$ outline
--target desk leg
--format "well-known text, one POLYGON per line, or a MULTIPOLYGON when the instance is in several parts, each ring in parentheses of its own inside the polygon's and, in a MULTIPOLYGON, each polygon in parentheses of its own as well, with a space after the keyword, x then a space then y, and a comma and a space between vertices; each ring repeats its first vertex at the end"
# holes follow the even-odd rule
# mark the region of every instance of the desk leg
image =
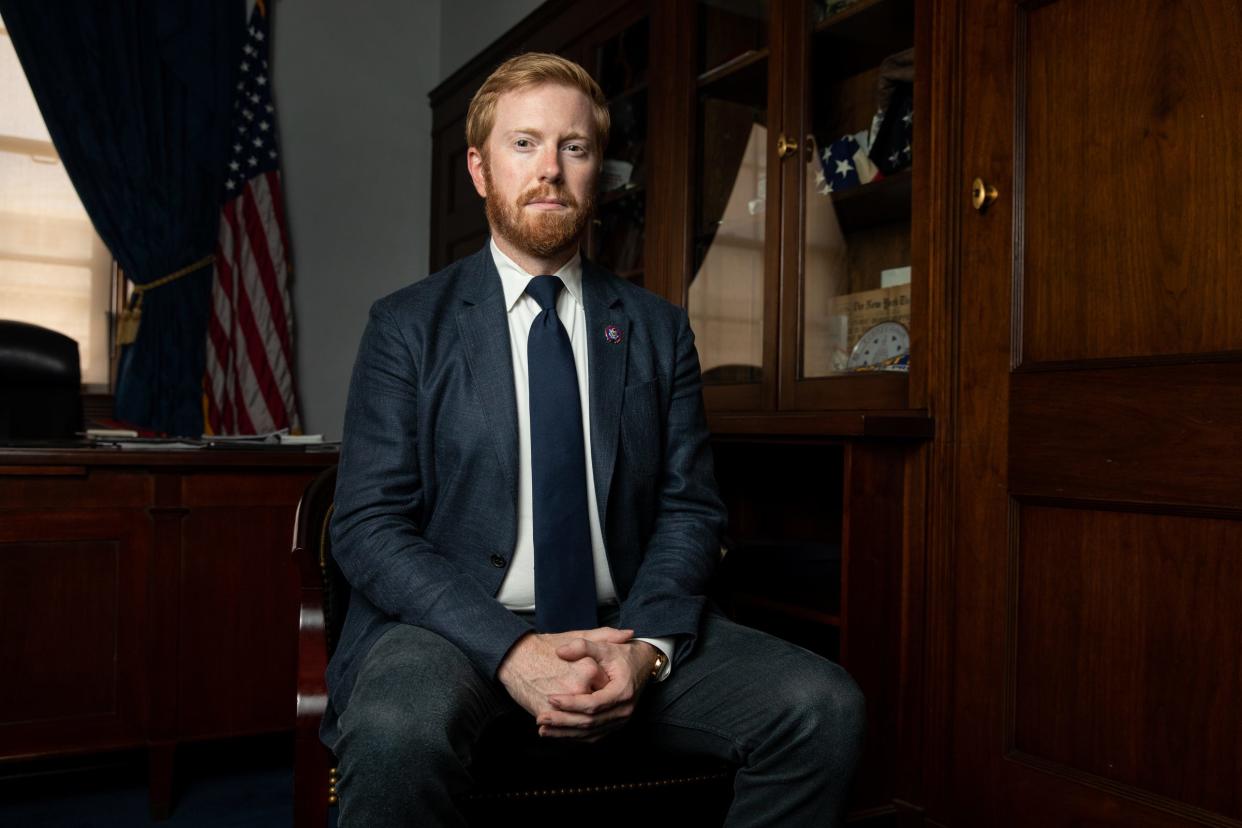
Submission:
POLYGON ((172 813, 174 794, 174 765, 176 742, 162 742, 149 745, 148 754, 149 810, 152 819, 159 821, 168 819, 172 813))

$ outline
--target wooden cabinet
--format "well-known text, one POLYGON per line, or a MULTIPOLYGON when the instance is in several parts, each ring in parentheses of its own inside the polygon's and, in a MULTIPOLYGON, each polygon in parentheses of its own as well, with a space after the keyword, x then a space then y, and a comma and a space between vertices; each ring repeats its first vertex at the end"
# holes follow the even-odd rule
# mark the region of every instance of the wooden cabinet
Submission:
POLYGON ((911 237, 914 180, 921 170, 912 140, 918 98, 914 3, 897 0, 862 0, 850 5, 784 0, 726 3, 707 0, 682 6, 682 41, 675 53, 690 64, 688 105, 670 132, 689 136, 669 148, 689 174, 671 186, 689 187, 687 202, 662 197, 656 204, 688 209, 652 217, 653 228, 690 224, 679 237, 670 231, 666 248, 686 247, 660 282, 667 297, 687 306, 700 351, 708 407, 713 411, 775 412, 841 410, 900 411, 921 408, 909 398, 910 343, 923 319, 913 281, 919 279, 911 237))
POLYGON ((295 507, 305 486, 323 468, 336 462, 336 454, 241 452, 125 452, 114 450, 28 450, 0 449, 0 658, 7 678, 0 686, 0 761, 127 748, 147 748, 151 759, 152 811, 165 814, 171 803, 174 746, 187 741, 293 730, 299 596, 290 553, 295 507))

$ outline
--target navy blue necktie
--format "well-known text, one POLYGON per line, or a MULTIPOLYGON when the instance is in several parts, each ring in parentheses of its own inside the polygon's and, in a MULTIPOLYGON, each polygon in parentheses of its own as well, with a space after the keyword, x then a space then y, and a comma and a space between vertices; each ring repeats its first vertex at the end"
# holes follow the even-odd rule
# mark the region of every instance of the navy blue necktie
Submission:
POLYGON ((564 284, 557 276, 540 275, 532 279, 525 290, 543 309, 533 322, 528 338, 529 412, 530 416, 535 577, 536 628, 543 633, 598 627, 596 597, 587 500, 587 487, 582 412, 574 358, 569 337, 556 312, 556 299, 564 284))

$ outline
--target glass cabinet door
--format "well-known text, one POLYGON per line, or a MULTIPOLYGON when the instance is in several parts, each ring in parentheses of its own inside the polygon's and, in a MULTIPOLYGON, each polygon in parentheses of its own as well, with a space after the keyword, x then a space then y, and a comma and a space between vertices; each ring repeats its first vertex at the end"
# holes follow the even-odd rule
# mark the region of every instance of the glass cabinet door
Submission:
POLYGON ((646 148, 647 137, 650 25, 648 16, 644 16, 626 25, 595 48, 595 75, 607 99, 611 118, 611 133, 601 172, 596 216, 593 221, 589 249, 596 262, 620 276, 643 286, 645 279, 644 243, 647 200, 646 148))
POLYGON ((911 203, 914 151, 914 12, 912 0, 811 0, 804 4, 802 19, 791 24, 791 43, 802 45, 801 108, 786 112, 787 129, 801 123, 799 162, 784 169, 786 187, 796 196, 800 225, 785 230, 797 234, 796 261, 786 261, 782 309, 783 333, 781 407, 793 409, 854 408, 904 408, 910 359, 911 301, 911 203))
POLYGON ((772 407, 775 395, 775 265, 769 240, 777 236, 779 210, 774 210, 768 172, 769 158, 770 8, 764 0, 704 0, 695 4, 696 77, 692 188, 691 267, 686 279, 684 299, 696 338, 708 406, 715 409, 772 407))

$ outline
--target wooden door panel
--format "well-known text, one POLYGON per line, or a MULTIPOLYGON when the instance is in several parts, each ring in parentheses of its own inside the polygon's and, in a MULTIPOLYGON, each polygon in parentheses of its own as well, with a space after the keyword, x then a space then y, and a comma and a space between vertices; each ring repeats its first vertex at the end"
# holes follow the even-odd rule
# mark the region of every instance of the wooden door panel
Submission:
POLYGON ((950 390, 937 396, 938 418, 950 411, 949 441, 941 446, 944 479, 953 481, 942 543, 952 577, 943 617, 948 629, 945 804, 931 815, 947 825, 1242 825, 1242 668, 1242 463, 1242 285, 1237 262, 1242 261, 1242 151, 1227 145, 1241 130, 1242 5, 1230 0, 1160 3, 1155 0, 962 0, 944 13, 961 36, 958 158, 964 184, 955 221, 956 359, 945 363, 950 390), (974 175, 998 187, 1001 199, 979 214, 964 195, 974 175))
POLYGON ((1009 486, 1015 494, 1063 497, 1070 492, 1076 498, 1134 503, 1187 504, 1225 509, 1242 509, 1242 362, 1212 362, 1119 369, 1013 373, 1010 382, 1009 486))
POLYGON ((257 733, 287 729, 293 726, 296 665, 296 639, 299 597, 293 562, 287 551, 295 509, 290 505, 196 507, 184 520, 181 570, 180 651, 195 656, 180 660, 178 672, 178 738, 257 733))
POLYGON ((7 677, 0 685, 0 741, 7 755, 48 753, 66 745, 80 748, 138 743, 141 732, 143 626, 146 621, 145 581, 149 563, 149 522, 139 510, 29 510, 0 516, 0 661, 7 677))
POLYGON ((1058 0, 1018 12, 1016 97, 1018 142, 1016 162, 1023 211, 1016 248, 1023 255, 1019 277, 1024 287, 1022 363, 1242 350, 1242 280, 1237 279, 1242 248, 1242 177, 1226 172, 1242 169, 1242 72, 1242 5, 1232 2, 1167 2, 1156 0, 1093 3, 1058 0))
POLYGON ((1242 574, 1242 524, 1238 521, 1023 504, 1019 509, 1013 653, 1013 724, 1007 742, 1017 754, 1127 786, 1132 798, 1158 797, 1236 819, 1242 818, 1242 760, 1237 737, 1242 731, 1242 660, 1221 655, 1242 653, 1242 603, 1237 600, 1242 574))
POLYGON ((68 717, 86 717, 115 714, 117 699, 117 666, 115 657, 119 631, 116 622, 120 589, 120 546, 116 540, 69 540, 0 544, 0 582, 4 582, 4 629, 19 631, 8 643, 12 650, 5 659, 6 668, 25 680, 0 684, 0 706, 9 720, 28 722, 68 717))

